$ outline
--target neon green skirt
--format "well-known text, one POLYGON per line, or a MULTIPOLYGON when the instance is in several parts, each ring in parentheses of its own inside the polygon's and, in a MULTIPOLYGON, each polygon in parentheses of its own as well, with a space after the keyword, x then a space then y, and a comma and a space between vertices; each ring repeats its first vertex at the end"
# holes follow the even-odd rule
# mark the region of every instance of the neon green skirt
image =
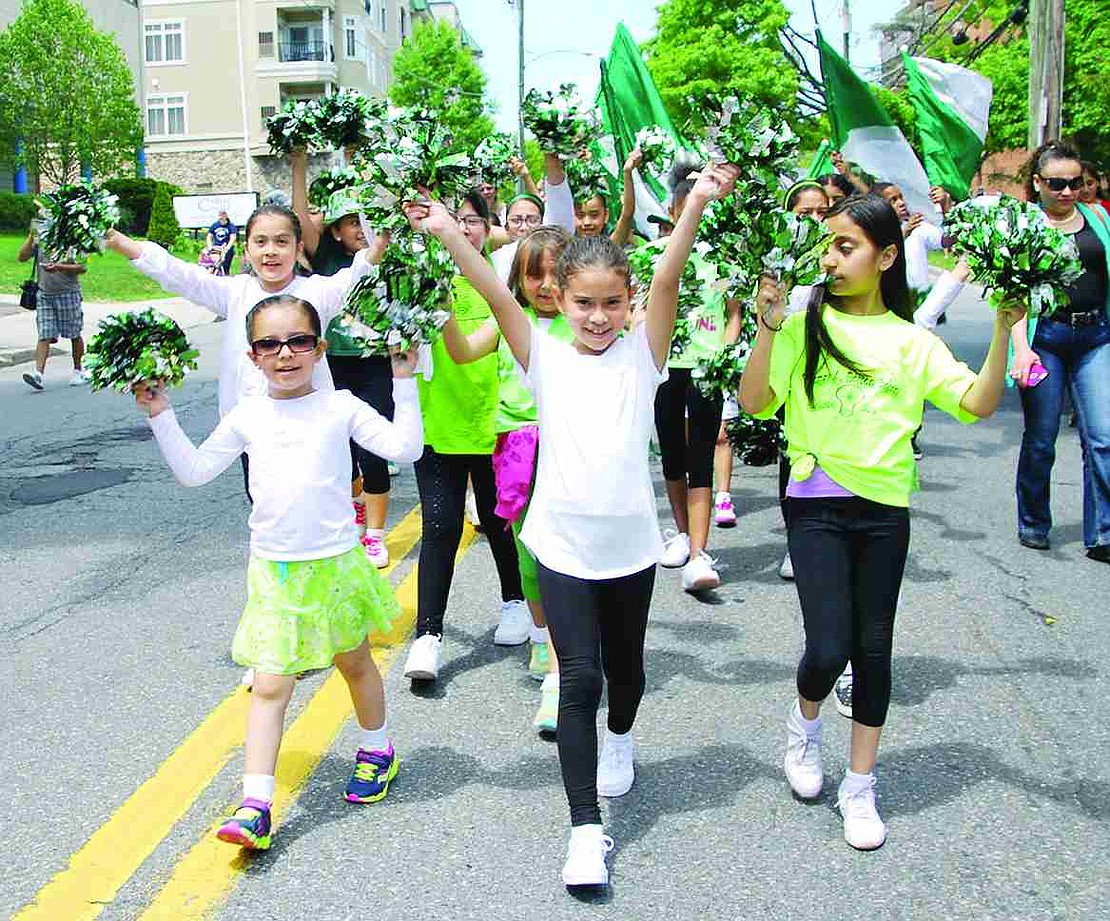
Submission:
POLYGON ((237 663, 265 674, 289 675, 330 666, 335 655, 356 649, 372 631, 385 632, 400 609, 391 587, 368 559, 360 545, 341 555, 317 560, 282 562, 250 557, 247 576, 248 599, 233 640, 232 657, 237 663))

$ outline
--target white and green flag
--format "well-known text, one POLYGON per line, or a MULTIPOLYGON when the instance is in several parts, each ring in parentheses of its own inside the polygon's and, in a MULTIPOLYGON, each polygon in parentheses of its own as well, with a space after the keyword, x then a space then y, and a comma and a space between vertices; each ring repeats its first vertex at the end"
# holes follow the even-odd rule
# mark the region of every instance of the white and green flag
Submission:
POLYGON ((850 65, 828 45, 819 33, 817 37, 823 82, 829 118, 835 144, 845 158, 856 163, 877 179, 894 183, 900 187, 911 210, 922 213, 928 220, 937 221, 937 213, 929 198, 930 183, 925 170, 906 139, 867 84, 855 74, 850 65))
POLYGON ((907 92, 916 114, 926 172, 932 184, 943 186, 958 200, 967 199, 971 181, 980 164, 987 129, 993 89, 990 80, 976 73, 953 64, 922 57, 911 58, 903 53, 902 59, 907 78, 907 92))

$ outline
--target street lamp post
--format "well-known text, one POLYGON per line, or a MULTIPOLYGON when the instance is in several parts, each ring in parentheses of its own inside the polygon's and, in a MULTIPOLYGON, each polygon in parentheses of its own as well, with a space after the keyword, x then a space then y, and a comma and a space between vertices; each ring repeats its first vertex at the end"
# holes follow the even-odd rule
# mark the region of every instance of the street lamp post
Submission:
POLYGON ((510 6, 515 6, 517 11, 518 29, 518 139, 522 156, 524 150, 525 132, 522 114, 523 103, 525 94, 525 49, 524 26, 524 0, 507 0, 510 6))

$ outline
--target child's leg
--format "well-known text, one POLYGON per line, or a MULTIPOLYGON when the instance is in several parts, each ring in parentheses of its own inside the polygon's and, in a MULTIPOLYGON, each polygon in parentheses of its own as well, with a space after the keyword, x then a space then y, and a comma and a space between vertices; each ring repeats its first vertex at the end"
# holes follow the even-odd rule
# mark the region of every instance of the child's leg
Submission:
POLYGON ((686 443, 685 394, 689 376, 678 369, 672 369, 667 380, 657 390, 655 402, 655 422, 666 489, 676 528, 680 534, 689 534, 688 501, 686 474, 686 443))
POLYGON ((608 687, 608 708, 607 727, 612 734, 625 735, 631 731, 643 694, 645 683, 643 660, 646 629, 656 570, 653 566, 638 573, 604 582, 600 594, 601 608, 599 626, 601 657, 608 687))
POLYGON ((524 600, 515 542, 505 520, 496 515, 494 510, 497 502, 496 489, 491 455, 469 455, 469 474, 483 531, 489 543, 498 574, 503 602, 524 600))
POLYGON ((688 488, 687 503, 691 558, 697 557, 707 546, 713 502, 712 491, 713 464, 718 432, 721 426, 722 402, 720 398, 706 398, 692 382, 688 387, 686 399, 688 409, 687 444, 685 453, 688 488))
POLYGON ((733 452, 727 434, 727 425, 723 420, 719 427, 714 452, 714 472, 715 490, 718 495, 725 494, 730 494, 733 468, 733 452))
POLYGON ((280 747, 285 713, 295 685, 295 676, 266 674, 255 672, 248 715, 245 745, 244 774, 249 775, 273 776, 280 747))
POLYGON ((602 690, 603 679, 598 642, 598 611, 596 583, 553 572, 539 563, 538 573, 549 629, 560 656, 560 690, 557 743, 564 786, 570 808, 572 826, 601 824, 596 783, 597 741, 596 717, 602 690))
POLYGON ((359 725, 364 730, 383 730, 385 723, 385 702, 383 685, 379 671, 371 656, 368 642, 364 641, 360 646, 353 650, 338 654, 334 658, 334 664, 347 683, 359 725))
POLYGON ((356 649, 334 656, 334 663, 347 683, 360 728, 358 750, 355 755, 354 769, 344 791, 344 797, 348 802, 365 804, 379 801, 385 797, 390 783, 398 774, 399 760, 395 754, 386 728, 384 691, 379 671, 371 656, 368 642, 364 641, 356 649))
POLYGON ((422 536, 417 573, 418 591, 418 609, 416 633, 417 637, 430 633, 442 637, 444 616, 453 575, 454 559, 461 539, 467 478, 466 456, 437 454, 429 445, 414 466, 422 511, 422 536))

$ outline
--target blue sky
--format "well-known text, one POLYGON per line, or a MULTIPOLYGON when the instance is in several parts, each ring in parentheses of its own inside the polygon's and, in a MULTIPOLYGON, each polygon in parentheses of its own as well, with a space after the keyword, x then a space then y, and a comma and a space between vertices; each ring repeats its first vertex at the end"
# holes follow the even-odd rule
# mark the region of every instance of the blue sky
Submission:
MULTIPOLYGON (((657 3, 646 0, 525 0, 525 83, 527 88, 555 89, 561 82, 576 82, 585 98, 592 99, 596 90, 599 58, 607 53, 617 21, 623 21, 637 40, 643 41, 653 36, 657 3)), ((517 90, 517 12, 506 0, 455 0, 464 24, 485 52, 481 64, 488 77, 490 94, 498 106, 497 121, 500 130, 515 131, 517 90)), ((888 18, 901 4, 894 0, 852 0, 852 61, 862 71, 879 66, 878 41, 872 27, 888 18)), ((815 0, 825 37, 840 50, 841 0, 815 0)), ((810 35, 814 26, 809 0, 786 0, 787 7, 793 11, 793 26, 810 35)))

